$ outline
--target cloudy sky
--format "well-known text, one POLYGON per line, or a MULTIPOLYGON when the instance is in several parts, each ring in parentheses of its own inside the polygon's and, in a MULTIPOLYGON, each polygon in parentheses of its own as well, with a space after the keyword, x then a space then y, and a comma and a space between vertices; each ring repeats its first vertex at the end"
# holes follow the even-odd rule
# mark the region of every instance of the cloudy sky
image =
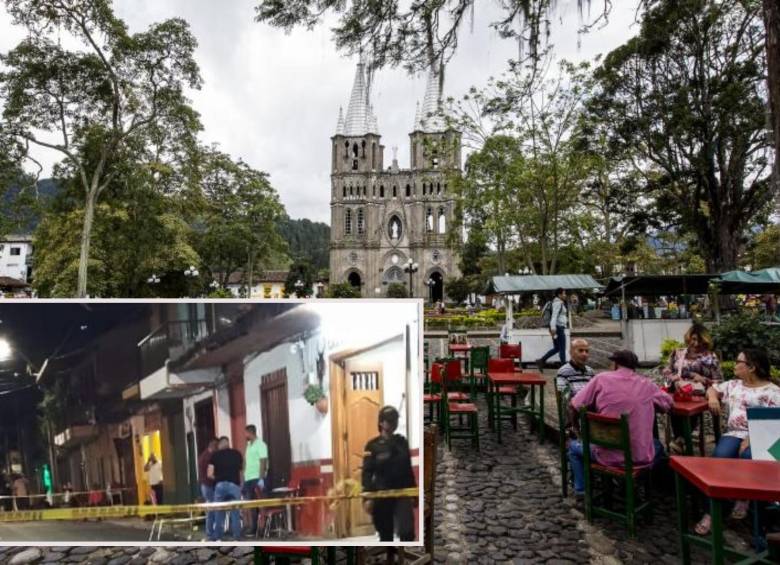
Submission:
MULTIPOLYGON (((346 108, 357 62, 336 52, 327 25, 312 31, 300 29, 288 34, 253 21, 255 0, 115 0, 115 8, 133 32, 141 31, 153 22, 177 16, 188 21, 199 44, 196 57, 205 83, 201 91, 191 93, 195 108, 200 112, 204 126, 203 143, 218 143, 222 150, 270 174, 271 179, 291 217, 329 222, 329 193, 330 137, 334 134, 340 104, 346 108)), ((517 44, 500 38, 487 26, 500 15, 493 2, 479 2, 473 25, 464 26, 459 50, 448 68, 444 95, 459 98, 471 85, 483 86, 489 77, 505 71, 507 59, 517 58, 517 44)), ((397 145, 400 167, 408 166, 408 135, 414 120, 415 101, 424 95, 425 76, 409 76, 401 69, 383 69, 375 75, 372 99, 389 162, 392 147, 397 145)), ((606 53, 636 33, 634 1, 616 1, 607 26, 582 37, 579 47, 576 32, 580 23, 575 0, 559 0, 551 38, 557 57, 575 61, 606 53)), ((7 15, 0 6, 0 52, 14 47, 24 37, 21 29, 12 26, 7 15)), ((49 170, 58 155, 37 153, 49 170)), ((593 0, 594 11, 603 1, 593 0)))

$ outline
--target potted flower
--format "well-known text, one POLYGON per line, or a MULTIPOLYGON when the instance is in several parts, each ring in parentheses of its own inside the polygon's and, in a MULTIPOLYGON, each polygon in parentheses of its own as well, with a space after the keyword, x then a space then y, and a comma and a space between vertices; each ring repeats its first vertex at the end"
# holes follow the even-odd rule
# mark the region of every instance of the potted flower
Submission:
POLYGON ((321 386, 317 384, 310 384, 304 392, 304 397, 309 404, 316 407, 320 413, 325 414, 328 412, 328 400, 321 386))

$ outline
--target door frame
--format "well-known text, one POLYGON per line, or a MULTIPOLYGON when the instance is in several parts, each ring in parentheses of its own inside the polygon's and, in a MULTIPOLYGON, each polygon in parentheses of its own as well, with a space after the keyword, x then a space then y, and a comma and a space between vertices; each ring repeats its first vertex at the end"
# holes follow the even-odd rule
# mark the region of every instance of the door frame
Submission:
MULTIPOLYGON (((349 420, 345 405, 347 391, 346 386, 345 370, 346 360, 378 348, 399 339, 404 339, 404 333, 399 333, 369 346, 361 348, 350 349, 332 354, 328 356, 329 373, 329 385, 332 414, 331 424, 332 440, 333 479, 335 485, 350 477, 350 472, 348 454, 348 440, 349 420)), ((338 538, 349 536, 350 526, 350 504, 339 504, 334 519, 335 533, 338 538)), ((384 382, 382 382, 382 390, 384 399, 384 382)))

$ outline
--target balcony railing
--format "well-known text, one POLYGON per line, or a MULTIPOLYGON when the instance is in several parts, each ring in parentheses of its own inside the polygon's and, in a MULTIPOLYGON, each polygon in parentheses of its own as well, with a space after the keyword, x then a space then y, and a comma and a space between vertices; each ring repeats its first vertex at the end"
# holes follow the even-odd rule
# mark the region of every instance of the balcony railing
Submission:
POLYGON ((151 374, 165 365, 166 360, 174 360, 196 343, 210 334, 208 323, 205 319, 193 319, 191 320, 182 320, 169 322, 161 326, 139 343, 141 359, 142 378, 151 374))

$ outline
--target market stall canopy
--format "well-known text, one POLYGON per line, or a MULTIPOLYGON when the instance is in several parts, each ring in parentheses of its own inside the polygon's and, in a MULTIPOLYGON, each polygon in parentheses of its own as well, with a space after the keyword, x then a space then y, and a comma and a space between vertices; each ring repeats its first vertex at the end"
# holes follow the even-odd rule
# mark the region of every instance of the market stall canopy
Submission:
POLYGON ((486 294, 516 294, 529 292, 552 291, 558 288, 562 288, 566 290, 601 290, 603 286, 596 281, 592 276, 579 274, 563 274, 559 275, 531 275, 509 276, 495 276, 489 281, 486 294))
POLYGON ((780 267, 774 267, 753 272, 737 271, 732 271, 724 273, 718 279, 721 294, 756 293, 754 294, 771 293, 780 293, 780 267))
POLYGON ((621 296, 624 288, 626 296, 657 296, 703 294, 707 293, 710 280, 717 279, 719 275, 715 274, 690 274, 686 275, 641 275, 617 277, 611 278, 603 292, 605 296, 621 296))

